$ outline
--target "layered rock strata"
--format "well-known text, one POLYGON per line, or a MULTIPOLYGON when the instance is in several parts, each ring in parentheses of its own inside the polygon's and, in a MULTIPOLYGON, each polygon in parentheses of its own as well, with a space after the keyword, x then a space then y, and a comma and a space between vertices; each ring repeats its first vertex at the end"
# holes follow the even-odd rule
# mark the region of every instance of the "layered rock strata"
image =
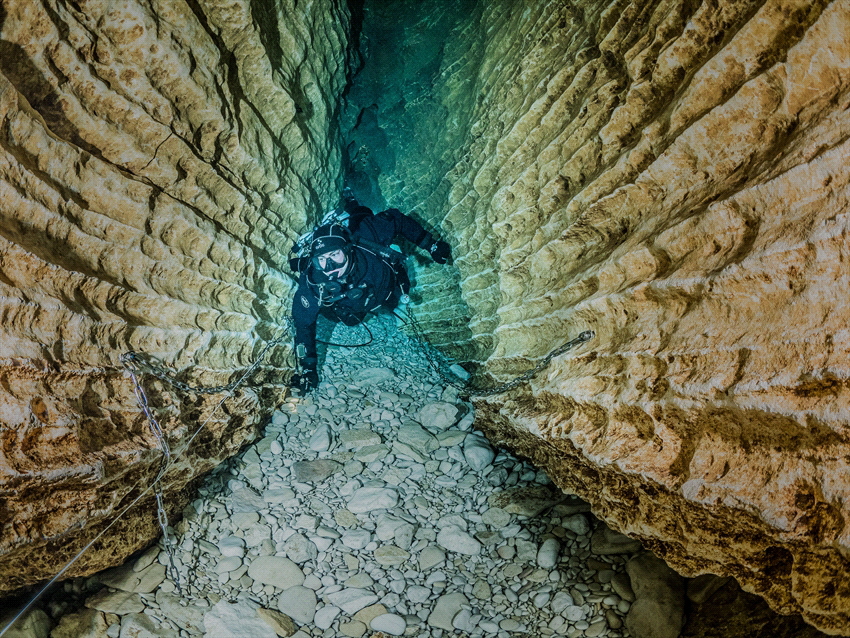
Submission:
MULTIPOLYGON (((352 90, 348 154, 375 200, 413 211, 455 246, 454 270, 415 267, 422 325, 446 351, 484 365, 494 380, 509 379, 585 328, 597 333, 593 342, 560 357, 528 387, 476 404, 490 435, 543 465, 559 485, 584 497, 610 525, 633 535, 683 573, 732 575, 782 613, 797 612, 828 633, 850 633, 850 592, 847 588, 847 314, 848 151, 850 147, 850 7, 844 2, 778 0, 702 3, 662 0, 644 3, 470 2, 450 7, 403 2, 364 12, 365 59, 394 59, 361 94, 352 90)), ((2 587, 40 579, 84 543, 83 526, 101 527, 154 477, 160 461, 117 358, 127 349, 141 350, 209 385, 227 381, 279 333, 292 284, 281 268, 285 251, 310 216, 332 201, 337 170, 335 106, 346 72, 347 11, 334 3, 241 3, 45 3, 5 1, 0 12, 0 285, 2 289, 2 587)), ((210 421, 199 450, 168 476, 173 507, 186 483, 248 440, 271 399, 246 390, 210 421)), ((176 403, 162 387, 148 386, 173 448, 212 413, 216 399, 176 403)), ((118 560, 155 533, 155 523, 145 514, 105 540, 87 570, 118 560)), ((270 366, 285 368, 288 348, 275 349, 270 366)))
MULTIPOLYGON (((293 283, 283 265, 294 236, 338 191, 339 157, 335 111, 347 72, 348 13, 343 4, 329 0, 304 5, 294 2, 64 2, 16 0, 0 4, 0 416, 0 592, 49 577, 149 485, 161 465, 157 446, 118 362, 123 351, 140 351, 199 385, 219 385, 235 378, 273 338, 286 334, 283 321, 293 283)), ((263 408, 273 404, 277 394, 242 388, 216 412, 220 396, 177 398, 170 389, 152 383, 147 388, 172 449, 177 450, 203 421, 207 426, 165 478, 167 503, 177 512, 185 502, 187 485, 255 436, 263 408)), ((159 534, 149 495, 65 575, 70 576, 114 564, 159 534)), ((288 369, 288 343, 269 352, 266 368, 288 369)))
MULTIPOLYGON (((848 332, 848 157, 850 150, 850 7, 844 2, 787 1, 696 3, 664 0, 638 3, 495 2, 463 8, 454 15, 401 3, 376 14, 387 22, 411 20, 393 29, 407 56, 367 73, 379 86, 352 108, 357 115, 372 109, 362 138, 351 137, 349 154, 384 135, 392 148, 359 165, 392 206, 419 211, 424 220, 453 238, 461 295, 446 295, 441 275, 424 273, 420 315, 443 348, 477 358, 497 381, 511 378, 584 329, 595 330, 595 341, 560 357, 526 389, 476 404, 489 435, 540 463, 563 487, 594 503, 594 511, 621 531, 636 536, 684 574, 730 574, 782 613, 800 612, 807 621, 830 633, 850 633, 850 593, 844 575, 848 566, 848 332), (451 332, 450 322, 467 317, 472 335, 451 332), (444 39, 439 50, 428 37, 444 39)), ((378 35, 363 28, 368 47, 385 46, 378 35)))

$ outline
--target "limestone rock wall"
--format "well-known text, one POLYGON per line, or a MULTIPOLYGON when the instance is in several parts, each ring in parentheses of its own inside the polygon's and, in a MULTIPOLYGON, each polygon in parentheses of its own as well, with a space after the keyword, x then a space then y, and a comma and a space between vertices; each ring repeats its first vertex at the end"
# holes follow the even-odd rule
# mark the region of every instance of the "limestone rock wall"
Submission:
MULTIPOLYGON (((365 3, 359 42, 362 64, 347 95, 342 127, 347 140, 344 155, 347 165, 346 181, 361 201, 377 211, 392 205, 416 217, 427 228, 454 245, 463 233, 472 232, 472 211, 454 222, 446 217, 453 180, 467 178, 470 129, 479 113, 475 107, 482 97, 475 86, 486 54, 486 22, 482 19, 485 3, 469 0, 452 3, 395 1, 365 3)), ((475 361, 486 359, 493 347, 492 331, 496 305, 471 312, 461 291, 461 278, 471 279, 463 286, 474 287, 494 271, 493 252, 486 252, 492 241, 488 239, 477 247, 485 250, 479 269, 462 269, 435 265, 419 250, 407 261, 415 284, 412 291, 416 315, 426 329, 430 341, 460 360, 475 361), (485 322, 490 327, 482 329, 479 323, 485 322)))
MULTIPOLYGON (((508 379, 586 328, 597 332, 594 341, 558 358, 525 389, 478 403, 488 434, 546 467, 562 487, 582 495, 612 526, 637 537, 684 574, 730 574, 782 613, 798 613, 825 632, 850 634, 848 440, 848 318, 850 98, 850 4, 839 1, 688 2, 684 0, 516 3, 505 0, 449 10, 416 11, 412 2, 386 4, 384 20, 410 20, 394 30, 403 60, 367 73, 377 84, 370 94, 355 95, 354 114, 371 112, 347 148, 390 204, 418 213, 450 238, 456 251, 455 271, 420 270, 422 319, 446 349, 477 359, 496 380, 508 379), (454 320, 467 318, 470 334, 448 330, 454 320), (363 156, 384 135, 390 148, 363 156), (460 279, 460 294, 444 293, 452 279, 460 279)), ((364 28, 366 47, 390 46, 364 28)))
MULTIPOLYGON (((782 613, 798 612, 825 632, 850 633, 847 512, 848 285, 848 158, 850 147, 850 6, 840 0, 547 2, 369 3, 362 15, 363 66, 343 114, 337 107, 348 69, 349 11, 339 1, 45 2, 6 0, 0 8, 0 590, 46 578, 144 489, 159 467, 158 454, 118 361, 122 351, 138 349, 208 385, 229 381, 281 332, 292 284, 282 264, 294 236, 335 200, 343 158, 370 206, 393 205, 411 212, 453 244, 456 259, 448 269, 414 259, 418 314, 431 337, 449 353, 482 365, 493 380, 509 379, 585 328, 596 331, 596 340, 560 357, 528 386, 477 405, 490 436, 537 461, 561 486, 586 498, 609 524, 640 539, 681 572, 731 574, 782 613)), ((217 398, 179 399, 157 382, 147 387, 175 450, 198 422, 210 421, 167 481, 169 502, 177 508, 194 478, 251 438, 276 392, 271 386, 242 391, 215 413, 217 398)), ((117 562, 157 534, 148 498, 135 517, 122 520, 69 576, 117 562)), ((288 367, 289 348, 273 349, 260 381, 288 367)))
MULTIPOLYGON (((189 375, 187 380, 202 385, 225 384, 252 362, 270 340, 283 334, 292 284, 284 259, 295 235, 338 196, 340 156, 337 104, 347 78, 349 13, 337 0, 260 2, 206 0, 183 2, 9 0, 0 3, 0 452, 0 593, 49 577, 147 487, 159 468, 159 453, 118 360, 123 351, 137 350, 189 375)), ((178 451, 198 424, 209 422, 165 480, 168 504, 178 512, 192 478, 218 464, 254 436, 264 412, 279 394, 272 389, 242 389, 215 413, 220 396, 179 398, 156 381, 147 388, 173 450, 178 451)), ((159 534, 149 495, 65 576, 89 572, 118 562, 159 534)), ((271 350, 260 379, 284 381, 289 372, 289 341, 271 350)))

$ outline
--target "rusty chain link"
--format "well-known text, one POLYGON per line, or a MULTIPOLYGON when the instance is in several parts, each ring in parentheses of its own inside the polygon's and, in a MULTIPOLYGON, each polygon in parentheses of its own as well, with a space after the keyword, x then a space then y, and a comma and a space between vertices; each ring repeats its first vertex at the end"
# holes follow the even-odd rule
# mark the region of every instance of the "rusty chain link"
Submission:
MULTIPOLYGON (((160 468, 151 485, 154 491, 157 509, 157 519, 163 535, 163 544, 169 559, 169 574, 177 589, 178 593, 182 595, 179 572, 175 564, 175 547, 168 531, 168 518, 164 503, 164 495, 159 482, 173 463, 172 454, 163 430, 151 408, 145 391, 139 378, 140 373, 146 373, 186 393, 207 394, 232 393, 250 377, 263 360, 270 348, 282 342, 285 337, 279 337, 267 343, 255 361, 234 381, 225 385, 207 387, 193 386, 177 379, 165 369, 154 365, 144 360, 137 352, 129 351, 121 356, 121 363, 131 379, 137 401, 148 422, 151 431, 162 454, 160 468)), ((201 429, 203 425, 189 438, 189 444, 201 429)))
POLYGON ((170 448, 160 424, 151 410, 146 393, 139 379, 135 369, 122 357, 122 362, 132 381, 137 401, 146 417, 151 431, 162 454, 160 468, 157 475, 151 484, 154 490, 157 510, 157 518, 163 534, 163 543, 169 559, 169 574, 177 589, 178 593, 182 596, 182 591, 179 572, 174 564, 174 547, 168 532, 168 520, 163 501, 163 495, 160 481, 170 466, 172 458, 170 448))

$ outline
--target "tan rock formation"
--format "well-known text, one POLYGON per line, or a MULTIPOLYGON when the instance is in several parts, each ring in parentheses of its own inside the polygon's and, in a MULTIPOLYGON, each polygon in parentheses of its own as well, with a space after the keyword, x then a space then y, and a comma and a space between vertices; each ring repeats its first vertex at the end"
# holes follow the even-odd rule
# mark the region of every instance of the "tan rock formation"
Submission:
MULTIPOLYGON (((848 474, 848 230, 850 126, 850 6, 843 0, 540 2, 420 3, 412 0, 367 8, 363 34, 366 58, 384 60, 350 95, 348 156, 380 189, 374 198, 417 213, 452 242, 457 257, 454 270, 417 266, 418 312, 429 333, 450 353, 481 364, 495 380, 508 379, 584 329, 594 329, 596 340, 560 357, 528 387, 477 404, 489 435, 542 464, 562 488, 580 494, 613 527, 637 537, 682 573, 732 575, 782 613, 796 612, 829 634, 850 633, 848 474)), ((294 236, 335 194, 338 163, 335 116, 346 70, 347 12, 329 0, 310 3, 215 2, 151 4, 6 0, 0 10, 0 299, 3 304, 0 364, 2 418, 0 583, 9 589, 46 576, 144 488, 160 462, 117 359, 127 349, 143 350, 211 385, 229 379, 279 333, 292 285, 280 266, 294 236)), ((168 476, 174 506, 187 483, 250 438, 272 397, 245 390, 216 416, 194 452, 168 476)), ((116 562, 157 533, 149 507, 117 527, 78 572, 116 562)), ((213 410, 215 399, 181 403, 152 383, 152 397, 174 448, 213 410)), ((277 348, 269 364, 285 369, 289 349, 277 348)))
MULTIPOLYGON (((193 384, 224 384, 255 358, 268 341, 282 333, 292 283, 283 265, 293 238, 338 190, 339 146, 332 125, 346 74, 347 12, 332 0, 302 4, 294 2, 74 2, 11 0, 0 3, 0 415, 0 592, 49 577, 150 484, 160 465, 156 444, 118 362, 122 352, 143 351, 175 369, 191 369, 193 384)), ((156 382, 148 388, 172 449, 177 450, 203 421, 212 419, 165 479, 169 508, 179 511, 192 478, 212 468, 255 435, 263 413, 277 394, 242 388, 220 411, 212 411, 221 397, 178 399, 156 382)), ((159 534, 149 495, 65 575, 87 573, 118 562, 159 534)), ((270 352, 268 366, 286 370, 289 348, 284 344, 270 352)))
MULTIPOLYGON (((848 462, 848 317, 850 100, 850 6, 845 2, 776 1, 695 3, 661 0, 654 2, 469 3, 447 28, 444 11, 416 15, 397 39, 415 49, 405 60, 434 59, 431 80, 418 83, 416 62, 391 66, 404 86, 377 103, 376 119, 395 146, 376 181, 391 205, 412 209, 453 237, 461 295, 437 294, 446 283, 437 272, 422 272, 421 318, 441 344, 462 356, 485 352, 487 369, 497 380, 510 378, 586 328, 596 331, 595 341, 559 358, 526 389, 478 403, 488 434, 546 467, 560 486, 594 503, 594 511, 623 532, 636 536, 684 574, 730 574, 782 613, 798 612, 825 632, 850 634, 850 587, 846 578, 850 546, 848 462), (426 45, 428 27, 445 39, 441 56, 426 45), (450 321, 468 316, 472 335, 452 332, 450 321)), ((379 16, 388 23, 418 9, 395 6, 379 16)))

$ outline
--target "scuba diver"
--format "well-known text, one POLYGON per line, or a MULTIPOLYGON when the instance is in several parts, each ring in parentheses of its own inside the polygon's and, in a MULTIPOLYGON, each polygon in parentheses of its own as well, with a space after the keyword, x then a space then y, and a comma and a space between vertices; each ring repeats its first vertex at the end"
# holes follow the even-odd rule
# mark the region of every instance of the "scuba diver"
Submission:
POLYGON ((301 256, 290 260, 291 269, 299 273, 298 286, 292 305, 292 315, 294 323, 297 370, 289 384, 304 396, 319 384, 316 343, 316 326, 319 313, 333 321, 353 326, 364 320, 367 314, 383 308, 392 311, 401 303, 407 303, 410 282, 404 263, 405 255, 391 245, 399 236, 426 250, 435 263, 444 264, 452 257, 449 244, 436 238, 412 218, 393 207, 374 215, 372 209, 359 205, 346 188, 344 209, 331 212, 315 230, 300 239, 292 249, 301 256))

